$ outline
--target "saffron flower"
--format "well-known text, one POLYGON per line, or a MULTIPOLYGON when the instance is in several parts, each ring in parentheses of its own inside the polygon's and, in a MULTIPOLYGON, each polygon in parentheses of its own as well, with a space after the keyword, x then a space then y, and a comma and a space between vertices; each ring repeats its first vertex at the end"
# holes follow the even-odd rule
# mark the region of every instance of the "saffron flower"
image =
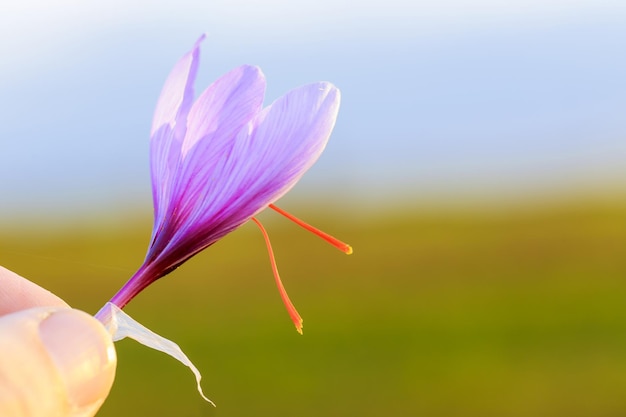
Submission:
POLYGON ((138 270, 109 302, 121 309, 148 285, 171 272, 193 256, 252 219, 260 228, 265 238, 275 279, 282 299, 298 331, 302 333, 302 319, 289 299, 280 279, 267 233, 255 215, 269 207, 323 238, 346 253, 352 253, 351 247, 316 229, 275 206, 274 202, 289 191, 318 158, 325 147, 335 123, 340 103, 340 91, 328 82, 314 83, 294 89, 263 109, 265 78, 259 67, 245 65, 234 69, 211 84, 194 102, 194 84, 199 62, 199 47, 204 36, 197 41, 192 50, 180 59, 167 78, 156 107, 151 130, 151 170, 154 212, 153 232, 145 260, 138 270))

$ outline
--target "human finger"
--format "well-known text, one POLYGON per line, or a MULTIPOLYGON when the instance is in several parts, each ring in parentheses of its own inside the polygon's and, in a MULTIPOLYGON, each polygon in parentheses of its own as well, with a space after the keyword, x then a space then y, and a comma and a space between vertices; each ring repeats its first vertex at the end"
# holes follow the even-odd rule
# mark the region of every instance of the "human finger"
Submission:
POLYGON ((67 303, 49 291, 39 286, 11 271, 1 266, 0 267, 0 316, 10 313, 34 307, 45 306, 64 307, 68 307, 67 303))
POLYGON ((0 317, 0 412, 0 416, 27 417, 91 417, 97 412, 111 388, 115 374, 116 358, 112 340, 102 324, 86 313, 68 308, 55 308, 45 307, 25 310, 0 317))

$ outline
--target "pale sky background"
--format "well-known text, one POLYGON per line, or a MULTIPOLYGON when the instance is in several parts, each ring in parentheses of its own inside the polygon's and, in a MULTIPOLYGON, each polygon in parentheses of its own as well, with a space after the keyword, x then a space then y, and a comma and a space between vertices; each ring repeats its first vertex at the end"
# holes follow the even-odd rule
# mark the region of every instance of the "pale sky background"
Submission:
POLYGON ((556 190, 626 185, 626 1, 589 0, 427 1, 269 0, 185 0, 166 5, 154 1, 4 0, 0 5, 0 125, 0 213, 67 214, 92 210, 116 210, 150 204, 148 136, 154 106, 166 74, 202 32, 206 32, 196 92, 203 90, 217 76, 242 63, 259 65, 268 77, 268 103, 295 86, 321 80, 331 81, 343 91, 338 124, 324 155, 292 193, 297 198, 323 194, 341 196, 348 206, 433 196, 460 196, 476 193, 550 193, 556 190))

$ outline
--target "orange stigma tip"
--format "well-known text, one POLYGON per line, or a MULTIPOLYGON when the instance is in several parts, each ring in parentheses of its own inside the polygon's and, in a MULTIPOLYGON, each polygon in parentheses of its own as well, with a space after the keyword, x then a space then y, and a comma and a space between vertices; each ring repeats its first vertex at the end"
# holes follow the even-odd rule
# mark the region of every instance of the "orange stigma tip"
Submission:
POLYGON ((302 329, 302 325, 303 321, 289 297, 283 285, 279 275, 275 259, 269 238, 269 237, 265 229, 262 225, 256 218, 252 217, 252 219, 257 225, 261 231, 264 237, 270 259, 272 270, 280 296, 297 330, 301 334, 303 334, 302 329))
POLYGON ((289 213, 283 210, 272 204, 269 204, 269 208, 270 208, 294 222, 305 229, 313 233, 323 239, 343 252, 349 255, 353 253, 353 250, 351 246, 328 234, 322 231, 303 221, 289 213))

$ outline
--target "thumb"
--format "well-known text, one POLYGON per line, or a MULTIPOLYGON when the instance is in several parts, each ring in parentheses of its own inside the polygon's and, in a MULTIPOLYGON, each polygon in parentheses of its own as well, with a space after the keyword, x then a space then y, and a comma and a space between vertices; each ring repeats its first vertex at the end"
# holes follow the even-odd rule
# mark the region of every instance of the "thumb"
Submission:
POLYGON ((91 417, 97 412, 110 390, 115 375, 116 357, 111 337, 97 320, 82 311, 62 308, 32 308, 0 317, 0 393, 0 416, 29 417, 57 416, 62 417, 91 417))

